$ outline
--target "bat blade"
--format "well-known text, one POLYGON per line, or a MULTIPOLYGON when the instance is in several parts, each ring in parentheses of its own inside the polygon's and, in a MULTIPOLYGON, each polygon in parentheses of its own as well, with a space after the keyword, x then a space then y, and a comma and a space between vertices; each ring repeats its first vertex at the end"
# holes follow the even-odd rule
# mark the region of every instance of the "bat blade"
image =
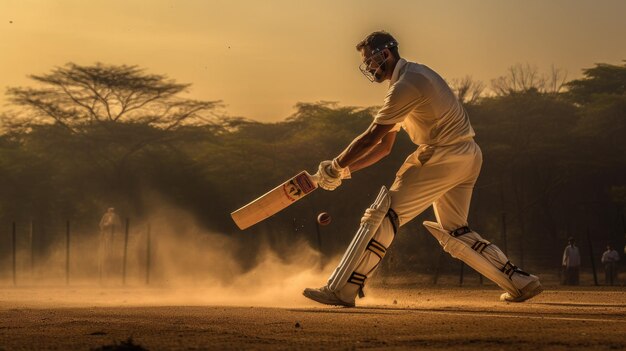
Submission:
POLYGON ((277 213, 317 189, 317 179, 315 175, 310 175, 307 171, 303 171, 295 176, 246 205, 231 213, 231 217, 240 229, 245 229, 277 213))

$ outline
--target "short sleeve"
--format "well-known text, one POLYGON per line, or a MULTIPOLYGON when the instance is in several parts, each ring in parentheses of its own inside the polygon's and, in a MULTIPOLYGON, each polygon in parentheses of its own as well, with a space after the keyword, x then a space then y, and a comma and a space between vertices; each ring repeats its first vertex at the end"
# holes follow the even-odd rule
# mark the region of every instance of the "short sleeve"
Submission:
POLYGON ((398 124, 402 122, 410 112, 414 108, 421 102, 421 97, 417 90, 412 85, 405 81, 398 81, 389 89, 383 105, 374 118, 374 123, 386 125, 391 124, 398 124))

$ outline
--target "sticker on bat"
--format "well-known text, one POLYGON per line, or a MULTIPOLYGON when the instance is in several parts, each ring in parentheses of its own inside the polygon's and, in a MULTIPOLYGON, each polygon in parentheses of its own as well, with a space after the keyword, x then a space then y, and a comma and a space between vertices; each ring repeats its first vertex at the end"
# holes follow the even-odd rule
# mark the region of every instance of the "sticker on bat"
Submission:
POLYGON ((311 181, 305 173, 301 173, 283 185, 283 191, 285 195, 289 200, 293 202, 299 199, 317 188, 315 186, 311 181))

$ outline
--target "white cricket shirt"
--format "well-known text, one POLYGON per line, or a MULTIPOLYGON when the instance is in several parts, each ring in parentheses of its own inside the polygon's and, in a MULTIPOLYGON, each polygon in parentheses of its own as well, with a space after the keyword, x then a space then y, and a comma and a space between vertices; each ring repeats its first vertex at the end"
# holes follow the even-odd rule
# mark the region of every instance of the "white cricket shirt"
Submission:
POLYGON ((386 125, 391 124, 399 124, 406 131, 413 142, 418 145, 424 144, 436 146, 453 144, 459 141, 473 137, 475 133, 471 126, 467 113, 446 82, 436 72, 424 65, 400 59, 396 65, 390 82, 390 86, 382 108, 378 112, 374 119, 374 123, 386 125))

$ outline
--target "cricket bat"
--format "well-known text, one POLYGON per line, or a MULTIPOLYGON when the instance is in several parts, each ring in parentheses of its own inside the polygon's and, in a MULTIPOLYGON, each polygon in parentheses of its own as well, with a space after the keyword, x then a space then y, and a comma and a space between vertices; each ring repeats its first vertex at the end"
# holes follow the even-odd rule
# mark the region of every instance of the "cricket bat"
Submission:
POLYGON ((318 188, 318 174, 310 175, 307 171, 303 171, 295 176, 251 202, 237 210, 231 213, 231 217, 240 229, 245 229, 279 212, 293 203, 299 200, 313 191, 318 188))

